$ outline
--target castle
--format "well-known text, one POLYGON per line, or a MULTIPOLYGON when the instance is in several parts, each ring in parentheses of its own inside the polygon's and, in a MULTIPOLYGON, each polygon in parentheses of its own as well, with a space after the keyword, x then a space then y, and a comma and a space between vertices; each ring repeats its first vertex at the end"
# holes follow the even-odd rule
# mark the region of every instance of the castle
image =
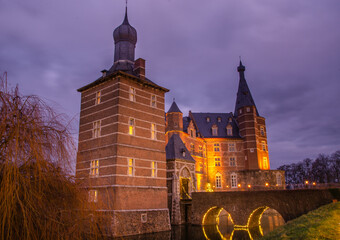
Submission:
POLYGON ((156 84, 145 76, 145 60, 140 58, 135 61, 135 48, 137 40, 137 32, 129 23, 126 10, 123 23, 113 31, 115 45, 113 66, 108 70, 103 70, 100 78, 78 90, 81 94, 81 107, 79 129, 79 139, 76 169, 76 178, 88 193, 89 202, 95 204, 97 210, 106 216, 104 227, 108 235, 120 236, 170 230, 172 224, 180 224, 185 222, 183 202, 190 201, 192 191, 241 191, 265 188, 284 188, 284 172, 270 170, 265 119, 260 116, 244 76, 245 68, 240 61, 238 71, 240 76, 239 85, 234 113, 189 113, 188 117, 184 117, 177 104, 173 102, 164 119, 165 95, 169 90, 156 84))

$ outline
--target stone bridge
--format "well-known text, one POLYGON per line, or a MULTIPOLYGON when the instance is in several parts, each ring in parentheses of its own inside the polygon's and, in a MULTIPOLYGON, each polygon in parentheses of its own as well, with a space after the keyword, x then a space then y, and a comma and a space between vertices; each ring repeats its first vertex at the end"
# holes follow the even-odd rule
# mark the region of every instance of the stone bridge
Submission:
POLYGON ((191 215, 189 221, 195 225, 211 225, 216 224, 217 219, 222 209, 226 210, 231 216, 235 225, 242 227, 250 227, 258 223, 263 213, 268 207, 276 210, 283 218, 286 222, 302 215, 323 205, 330 203, 335 199, 339 199, 340 189, 303 189, 299 190, 272 190, 268 191, 220 192, 193 192, 192 195, 191 215))

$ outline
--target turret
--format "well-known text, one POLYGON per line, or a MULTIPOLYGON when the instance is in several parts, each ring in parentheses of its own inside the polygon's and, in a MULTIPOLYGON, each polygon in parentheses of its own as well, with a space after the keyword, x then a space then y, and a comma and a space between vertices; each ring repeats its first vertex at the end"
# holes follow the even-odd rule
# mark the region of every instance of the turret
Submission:
POLYGON ((246 168, 250 170, 254 170, 261 169, 265 170, 269 169, 269 160, 267 144, 267 139, 265 129, 265 118, 260 116, 245 78, 245 67, 240 60, 240 63, 237 69, 239 73, 239 84, 236 101, 234 114, 238 123, 239 127, 240 135, 245 139, 244 143, 245 163, 246 168))
MULTIPOLYGON (((182 113, 174 100, 171 106, 166 114, 166 132, 173 131, 183 131, 183 113, 182 113)), ((171 136, 168 136, 168 138, 169 140, 171 136)))

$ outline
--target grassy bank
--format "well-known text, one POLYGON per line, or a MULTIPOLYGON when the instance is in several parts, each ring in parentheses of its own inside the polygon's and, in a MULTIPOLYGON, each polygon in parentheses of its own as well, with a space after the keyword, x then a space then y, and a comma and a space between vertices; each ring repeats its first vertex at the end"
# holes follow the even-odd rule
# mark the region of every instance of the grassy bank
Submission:
POLYGON ((340 239, 340 202, 332 203, 321 207, 285 224, 285 225, 278 228, 268 234, 261 239, 265 240, 290 239, 294 240, 303 239, 319 239, 317 240, 326 239, 340 239))

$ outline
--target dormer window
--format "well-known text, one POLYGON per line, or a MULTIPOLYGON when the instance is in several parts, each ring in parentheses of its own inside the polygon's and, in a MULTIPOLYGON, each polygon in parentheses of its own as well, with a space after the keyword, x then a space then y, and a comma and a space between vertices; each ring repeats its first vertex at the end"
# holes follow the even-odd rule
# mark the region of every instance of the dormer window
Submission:
POLYGON ((227 128, 227 134, 228 136, 232 136, 233 135, 232 126, 228 125, 227 128))
POLYGON ((206 120, 209 124, 210 120, 210 117, 206 117, 206 120))
POLYGON ((215 125, 213 125, 212 128, 212 134, 213 136, 217 136, 218 134, 218 127, 215 125))
POLYGON ((221 117, 218 117, 217 120, 217 122, 221 122, 222 121, 221 117))
POLYGON ((228 120, 229 122, 230 124, 232 122, 232 118, 230 116, 228 120))
POLYGON ((182 156, 185 157, 186 155, 186 153, 184 149, 182 149, 181 152, 182 152, 182 156))

